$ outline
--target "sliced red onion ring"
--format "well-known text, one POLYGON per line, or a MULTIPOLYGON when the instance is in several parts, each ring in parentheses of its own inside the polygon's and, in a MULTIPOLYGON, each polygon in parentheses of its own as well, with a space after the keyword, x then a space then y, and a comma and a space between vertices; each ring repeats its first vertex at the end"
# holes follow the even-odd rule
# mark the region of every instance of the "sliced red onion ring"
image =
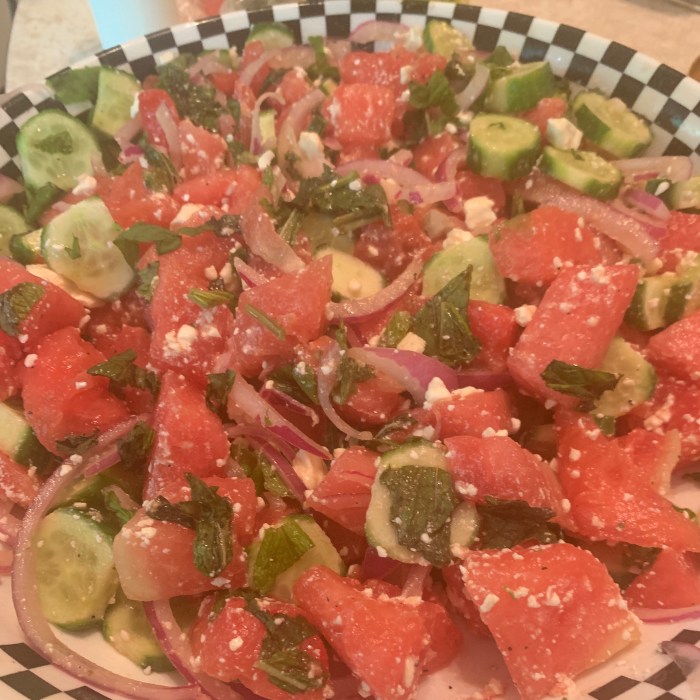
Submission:
POLYGON ((646 262, 654 260, 660 247, 649 226, 646 226, 630 215, 616 210, 610 205, 580 193, 540 173, 533 173, 518 191, 525 200, 542 204, 550 204, 575 213, 583 217, 602 233, 618 243, 628 252, 646 262))
POLYGON ((612 210, 632 219, 644 228, 647 233, 653 240, 658 242, 666 236, 667 232, 667 225, 665 221, 650 215, 642 211, 635 207, 630 207, 625 205, 619 198, 611 203, 612 210))
POLYGON ((481 95, 487 86, 490 75, 489 69, 481 62, 477 62, 475 66, 475 72, 472 78, 463 91, 455 96, 455 98, 460 110, 465 111, 469 110, 474 103, 481 95))
POLYGON ((414 258, 404 271, 387 286, 374 295, 364 298, 339 302, 329 302, 327 309, 332 319, 353 319, 357 320, 364 319, 378 313, 388 306, 402 297, 411 287, 420 273, 423 263, 419 258, 414 258))
POLYGON ((331 393, 335 384, 341 358, 341 352, 339 346, 334 340, 322 355, 319 366, 316 373, 318 390, 318 396, 321 407, 328 419, 341 431, 349 437, 361 440, 371 439, 372 435, 370 431, 359 431, 345 421, 337 412, 332 404, 331 393))
POLYGON ((673 641, 664 641, 660 645, 663 652, 670 656, 682 672, 686 678, 692 694, 696 698, 700 697, 700 649, 694 645, 687 642, 673 641))
POLYGON ((400 149, 389 157, 388 161, 394 162, 403 167, 408 167, 413 160, 413 154, 410 150, 406 149, 400 149))
POLYGON ((124 124, 116 133, 114 137, 121 148, 125 150, 134 144, 131 143, 141 130, 142 128, 142 124, 140 114, 137 114, 124 124))
POLYGON ((226 428, 226 432, 229 438, 242 437, 248 439, 255 439, 258 443, 265 442, 269 443, 279 452, 285 456, 288 460, 293 460, 297 450, 268 429, 258 425, 246 424, 231 425, 226 428))
POLYGON ((312 426, 316 426, 319 422, 319 418, 317 412, 309 406, 295 399, 284 392, 274 388, 271 389, 263 388, 260 393, 265 400, 272 404, 284 406, 293 412, 306 418, 311 422, 312 426))
POLYGON ((240 258, 236 257, 234 261, 234 268, 238 274, 250 289, 266 283, 269 281, 267 277, 253 268, 253 267, 246 263, 240 258))
POLYGON ((454 201, 457 196, 457 187, 455 181, 447 182, 431 183, 428 185, 419 185, 407 191, 403 190, 399 192, 398 199, 405 199, 412 204, 417 205, 424 204, 428 205, 444 201, 454 201))
POLYGON ((376 347, 364 347, 347 350, 350 356, 375 368, 395 380, 410 393, 416 403, 422 404, 425 398, 425 394, 430 381, 436 377, 441 379, 450 391, 459 387, 456 371, 432 357, 416 352, 391 348, 376 347))
POLYGON ((672 609, 670 608, 636 608, 632 610, 643 622, 654 623, 668 623, 695 619, 700 618, 700 605, 688 606, 690 607, 672 609))
POLYGON ((244 240, 252 252, 286 273, 293 273, 303 269, 304 263, 296 254, 289 244, 278 235, 268 214, 258 204, 247 209, 242 216, 241 225, 244 240))
MULTIPOLYGON (((436 179, 441 182, 455 182, 455 196, 446 199, 444 203, 446 208, 451 212, 455 214, 463 214, 463 199, 457 190, 456 181, 457 174, 459 167, 466 162, 466 147, 460 147, 451 152, 438 167, 435 173, 436 179)), ((460 226, 464 228, 464 223, 460 221, 460 226)))
POLYGON ((218 130, 222 137, 227 141, 229 137, 233 137, 235 126, 233 115, 227 112, 228 113, 221 114, 218 118, 218 130))
POLYGON ((409 27, 404 24, 378 20, 369 20, 359 25, 350 33, 349 38, 350 42, 354 43, 363 44, 380 41, 395 42, 403 40, 403 36, 409 31, 409 27))
POLYGON ((387 556, 380 556, 375 548, 369 546, 365 552, 362 564, 362 579, 383 579, 395 571, 400 566, 399 562, 387 556))
POLYGON ((24 189, 22 185, 9 177, 5 175, 0 174, 0 203, 6 203, 15 195, 21 193, 24 189))
POLYGON ((217 52, 203 53, 192 65, 187 68, 190 79, 199 73, 206 75, 214 73, 225 72, 229 69, 220 62, 217 52))
POLYGON ((165 102, 161 102, 156 109, 155 116, 158 123, 163 131, 166 141, 168 149, 168 153, 176 169, 180 169, 182 162, 180 140, 178 126, 170 110, 165 102))
POLYGON ((238 81, 241 85, 250 85, 253 80, 259 71, 266 65, 273 55, 272 52, 264 52, 261 56, 256 59, 246 66, 239 74, 238 81))
POLYGON ((320 89, 314 89, 295 103, 290 109, 284 120, 280 125, 278 137, 278 163, 286 164, 289 153, 296 155, 295 168, 304 178, 317 177, 322 174, 325 161, 322 157, 311 159, 305 155, 299 146, 299 136, 311 112, 319 106, 325 99, 325 95, 320 89))
POLYGON ((120 162, 124 164, 127 164, 139 161, 144 155, 143 149, 138 145, 129 143, 121 152, 118 157, 120 162))
POLYGON ((118 675, 98 665, 76 653, 57 638, 42 612, 36 584, 36 560, 33 544, 37 530, 43 518, 54 504, 57 497, 67 486, 84 474, 86 462, 78 467, 67 462, 53 473, 45 483, 27 512, 18 535, 15 561, 12 574, 12 594, 18 621, 29 643, 51 663, 82 680, 104 690, 140 700, 193 700, 193 690, 191 686, 173 688, 139 681, 118 675))
POLYGON ((507 372, 493 372, 489 370, 475 369, 462 370, 457 372, 458 388, 472 387, 489 391, 501 388, 506 388, 512 386, 514 381, 511 375, 507 372))
POLYGON ((644 190, 633 188, 628 188, 622 193, 621 200, 628 206, 634 207, 646 215, 654 219, 661 221, 666 221, 670 216, 670 211, 664 202, 658 197, 644 190))
POLYGON ((100 436, 96 445, 85 453, 79 463, 83 469, 85 476, 93 476, 115 465, 120 459, 117 445, 117 441, 129 434, 138 422, 150 422, 150 416, 144 415, 134 416, 107 431, 100 436))
POLYGON ((280 477, 292 494, 300 503, 304 503, 306 487, 295 471, 290 461, 285 457, 271 447, 269 443, 264 443, 259 446, 263 453, 275 468, 280 477))
POLYGON ((275 98, 283 105, 285 104, 284 100, 275 93, 268 91, 259 96, 255 103, 252 114, 252 121, 250 149, 253 154, 259 154, 268 149, 274 148, 275 144, 267 140, 263 142, 260 127, 260 114, 262 106, 267 99, 271 98, 275 98))
POLYGON ((414 597, 423 598, 424 586, 426 579, 430 573, 432 567, 423 565, 416 564, 409 567, 405 581, 401 593, 402 597, 414 597))
POLYGON ((347 39, 328 38, 326 40, 326 46, 328 49, 336 64, 340 62, 352 49, 351 42, 347 39))
POLYGON ((686 156, 659 156, 617 160, 612 163, 621 170, 626 180, 633 181, 647 180, 660 177, 669 179, 675 182, 691 178, 693 168, 691 159, 686 156))
POLYGON ((391 160, 373 159, 363 159, 344 163, 338 166, 337 171, 339 175, 344 176, 356 171, 360 176, 369 175, 376 181, 378 179, 393 180, 403 189, 412 190, 420 186, 427 186, 432 184, 430 180, 416 170, 391 160))
MULTIPOLYGON (((183 631, 172 612, 169 601, 144 602, 144 611, 164 652, 176 669, 187 679, 198 686, 214 700, 242 700, 240 695, 229 685, 200 672, 193 668, 193 661, 194 655, 187 634, 183 631)), ((194 700, 192 695, 189 700, 194 700)))
POLYGON ((240 375, 236 375, 228 400, 228 413, 235 421, 241 414, 249 420, 264 426, 283 440, 298 448, 325 459, 331 459, 331 455, 326 448, 313 441, 287 420, 258 394, 240 375))

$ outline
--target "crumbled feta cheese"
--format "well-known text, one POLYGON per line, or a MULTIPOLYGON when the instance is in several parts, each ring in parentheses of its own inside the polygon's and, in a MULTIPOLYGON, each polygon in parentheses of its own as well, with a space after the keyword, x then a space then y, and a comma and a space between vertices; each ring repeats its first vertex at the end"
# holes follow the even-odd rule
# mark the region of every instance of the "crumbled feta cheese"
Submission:
POLYGON ((292 462, 292 467, 307 489, 314 489, 321 483, 326 473, 323 460, 322 459, 303 450, 298 450, 292 462))
POLYGON ((549 143, 554 147, 565 150, 578 149, 581 144, 583 134, 572 122, 565 118, 551 118, 547 120, 546 137, 549 143))
POLYGON ((443 248, 448 248, 455 245, 461 244, 473 239, 473 235, 469 231, 457 228, 452 228, 447 234, 443 244, 443 248))
POLYGON ((488 593, 479 608, 480 613, 486 613, 492 610, 495 605, 499 602, 500 598, 496 595, 492 593, 488 593))
POLYGON ((413 71, 413 65, 405 65, 400 68, 400 85, 408 85, 412 79, 413 71))
POLYGON ((468 229, 474 231, 480 231, 486 229, 495 221, 497 217, 493 209, 494 203, 491 199, 485 196, 479 196, 470 198, 464 202, 464 207, 465 221, 468 229))
POLYGON ((409 332, 401 340, 397 345, 397 349, 422 353, 424 352, 426 345, 426 341, 415 333, 409 332))
POLYGON ((305 157, 312 160, 323 158, 324 152, 323 144, 318 134, 314 132, 302 131, 299 137, 299 146, 305 157))
POLYGON ((526 304, 514 309, 515 318, 516 322, 519 326, 524 327, 530 323, 537 308, 535 305, 528 305, 526 304))
POLYGON ((189 219, 203 208, 203 205, 197 204, 188 204, 183 205, 171 223, 171 227, 185 224, 189 219))
POLYGON ((97 187, 97 181, 93 176, 86 174, 82 174, 78 176, 78 181, 71 192, 75 195, 88 197, 94 194, 97 187))
POLYGON ((26 356, 24 360, 24 366, 28 368, 33 368, 38 358, 37 354, 31 353, 26 356))
POLYGON ((444 384, 443 380, 438 377, 434 377, 430 382, 426 391, 425 397, 424 408, 429 410, 435 402, 444 399, 450 398, 451 393, 444 384))
POLYGON ((266 170, 271 164, 275 157, 275 153, 271 150, 267 150, 259 157, 257 162, 257 166, 260 171, 266 170))

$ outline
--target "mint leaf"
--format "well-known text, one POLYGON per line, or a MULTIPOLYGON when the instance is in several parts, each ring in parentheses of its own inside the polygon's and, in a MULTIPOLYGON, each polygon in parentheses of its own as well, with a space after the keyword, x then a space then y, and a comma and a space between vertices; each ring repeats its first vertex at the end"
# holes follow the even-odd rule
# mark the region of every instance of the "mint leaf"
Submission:
POLYGON ((263 594, 267 594, 274 585, 276 578, 294 564, 308 551, 314 547, 313 541, 293 518, 286 518, 281 525, 265 529, 261 543, 252 566, 252 586, 263 594))
POLYGON ((600 370, 594 370, 556 360, 552 360, 541 374, 542 378, 547 386, 556 391, 588 401, 594 401, 600 398, 605 391, 614 389, 622 376, 600 370))
POLYGON ((341 357, 335 383, 332 392, 332 398, 334 402, 340 405, 344 405, 355 392, 358 384, 374 377, 375 373, 374 369, 368 365, 362 365, 346 354, 341 357))
POLYGON ((65 246, 64 248, 70 259, 76 260, 81 257, 81 252, 80 243, 79 239, 75 236, 73 237, 72 245, 69 247, 65 246))
POLYGON ((266 491, 281 497, 292 497, 291 493, 272 464, 262 452, 251 448, 238 442, 232 444, 230 452, 231 456, 239 465, 248 477, 252 479, 255 485, 257 495, 262 496, 266 491))
POLYGON ((202 289, 194 288, 189 290, 188 294, 188 298, 204 309, 213 308, 220 305, 225 305, 234 310, 237 299, 236 295, 224 289, 202 289))
POLYGON ((137 271, 138 283, 136 290, 136 294, 143 299, 148 302, 152 301, 154 291, 157 284, 159 271, 159 261, 155 261, 147 264, 145 268, 137 271))
POLYGON ((285 340, 286 336, 284 328, 262 311, 250 304, 246 304, 245 308, 245 312, 266 328, 280 340, 285 340))
POLYGON ((186 477, 191 489, 191 500, 174 504, 161 496, 157 497, 148 511, 148 516, 159 520, 173 522, 195 531, 195 539, 193 545, 193 553, 194 563, 198 570, 210 578, 214 577, 223 571, 232 559, 233 535, 231 521, 233 509, 230 501, 218 495, 218 487, 210 487, 191 473, 187 473, 186 477))
POLYGON ((100 67, 95 66, 76 69, 68 69, 47 79, 47 84, 54 92, 59 100, 65 104, 87 101, 94 103, 97 97, 98 81, 100 67))
POLYGON ((556 515, 551 509, 533 507, 521 500, 505 500, 487 496, 485 502, 476 505, 480 518, 480 527, 478 536, 473 548, 484 549, 493 549, 510 548, 522 542, 535 541, 542 543, 550 543, 558 541, 562 534, 561 528, 550 520, 556 515))
POLYGON ((445 566, 451 562, 450 543, 450 525, 452 513, 459 501, 453 487, 451 475, 447 470, 435 467, 422 467, 414 465, 388 468, 380 474, 380 483, 388 489, 391 497, 390 518, 400 544, 420 554, 432 564, 438 567, 445 566))
POLYGON ((307 68, 307 74, 312 81, 319 79, 322 80, 329 79, 340 83, 340 74, 338 68, 330 64, 326 51, 324 38, 321 36, 313 36, 308 39, 309 45, 313 48, 315 56, 315 60, 313 64, 307 68))
POLYGON ((47 183, 37 189, 27 189, 27 204, 24 210, 24 217, 27 222, 31 224, 35 224, 42 214, 65 194, 64 191, 52 183, 47 183))
POLYGON ((99 433, 97 429, 93 433, 83 435, 71 434, 60 440, 56 440, 56 445, 60 453, 64 455, 83 454, 97 444, 99 433))
POLYGON ((153 372, 134 364, 137 356, 135 350, 130 349, 113 356, 105 362, 99 363, 88 369, 87 373, 94 376, 105 376, 115 385, 121 389, 127 386, 131 386, 140 389, 148 390, 154 397, 158 394, 160 383, 157 375, 153 372))
POLYGON ((277 368, 269 375, 273 382, 276 389, 288 395, 301 403, 319 405, 316 374, 312 366, 305 362, 285 364, 277 368))
POLYGON ((155 431, 145 422, 139 421, 126 436, 117 440, 117 447, 121 462, 124 467, 133 470, 139 470, 145 466, 149 458, 150 452, 155 440, 155 431))
POLYGON ((207 384, 205 398, 207 406, 211 411, 217 415, 223 420, 229 420, 227 407, 229 394, 233 385, 236 374, 233 370, 227 370, 222 373, 213 373, 207 375, 207 384))
POLYGON ((144 148, 144 155, 148 164, 148 168, 144 170, 143 175, 144 183, 150 190, 158 192, 172 192, 179 179, 177 172, 171 160, 163 153, 149 144, 146 144, 144 148))
POLYGON ((0 294, 0 329, 8 335, 15 337, 20 335, 19 325, 29 316, 33 308, 45 294, 45 288, 40 284, 28 282, 21 282, 0 294))
POLYGON ((396 348, 398 344, 406 335, 411 330, 412 318, 409 312, 401 310, 392 314, 380 339, 379 344, 384 347, 396 348))
POLYGON ((103 502, 108 511, 112 513, 117 519, 121 525, 125 524, 132 518, 136 511, 123 506, 117 495, 113 490, 105 489, 103 492, 103 502))

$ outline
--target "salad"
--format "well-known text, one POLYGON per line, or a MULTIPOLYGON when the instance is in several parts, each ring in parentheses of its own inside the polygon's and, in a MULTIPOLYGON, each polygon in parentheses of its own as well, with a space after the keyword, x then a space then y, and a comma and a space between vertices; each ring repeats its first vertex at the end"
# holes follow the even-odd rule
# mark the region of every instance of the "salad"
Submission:
MULTIPOLYGON (((686 156, 644 157, 652 130, 620 100, 567 84, 544 62, 521 63, 504 48, 482 55, 450 24, 432 19, 421 32, 381 21, 364 23, 346 40, 313 37, 302 47, 281 23, 254 25, 241 56, 234 50, 179 56, 142 82, 119 69, 93 67, 64 71, 48 81, 61 102, 95 104, 85 121, 60 110, 46 110, 24 122, 18 136, 23 181, 0 180, 0 495, 3 569, 11 574, 17 618, 29 640, 48 660, 100 687, 133 698, 409 699, 423 679, 454 662, 466 630, 494 641, 523 700, 571 696, 576 676, 636 644, 643 622, 700 616, 700 532, 694 511, 673 504, 671 478, 692 484, 700 457, 700 181, 686 156), (174 688, 123 678, 80 657, 55 636, 54 627, 74 632, 100 628, 107 642, 147 672, 177 669, 184 683, 174 688), (374 41, 386 51, 361 50, 374 41)), ((676 642, 667 650, 697 664, 695 647, 676 642)), ((498 696, 504 689, 495 681, 481 695, 498 696)))

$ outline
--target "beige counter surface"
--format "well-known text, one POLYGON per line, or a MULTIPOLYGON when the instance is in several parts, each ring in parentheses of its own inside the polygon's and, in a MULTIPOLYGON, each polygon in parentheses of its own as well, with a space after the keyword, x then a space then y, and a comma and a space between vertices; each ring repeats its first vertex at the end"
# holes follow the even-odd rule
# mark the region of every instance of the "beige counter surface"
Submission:
MULTIPOLYGON (((693 60, 700 52, 700 12, 661 0, 487 0, 481 4, 496 8, 517 11, 573 25, 615 40, 647 54, 683 72, 687 72, 693 60)), ((100 49, 100 40, 86 0, 21 0, 15 17, 9 51, 7 73, 7 89, 11 90, 27 83, 36 82, 55 71, 100 49)))

